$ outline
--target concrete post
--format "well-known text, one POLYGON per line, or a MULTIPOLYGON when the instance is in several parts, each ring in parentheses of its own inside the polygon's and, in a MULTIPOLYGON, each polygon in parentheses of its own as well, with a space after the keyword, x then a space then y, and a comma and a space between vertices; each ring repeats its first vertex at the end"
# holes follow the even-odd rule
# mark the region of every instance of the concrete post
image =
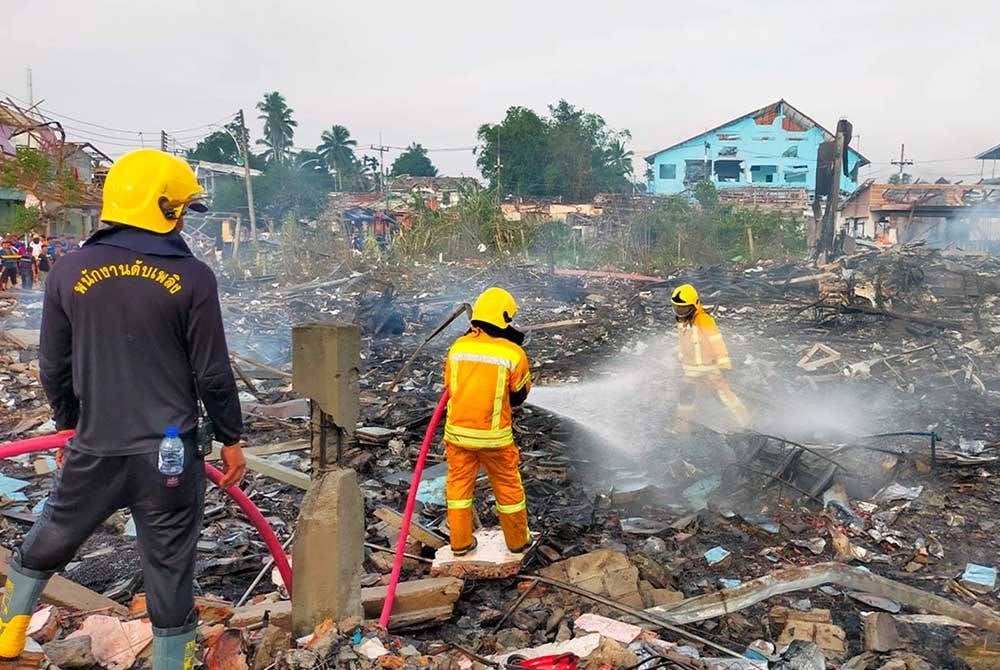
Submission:
POLYGON ((296 326, 293 330, 293 385, 297 393, 312 400, 313 482, 303 500, 297 524, 293 555, 292 625, 296 636, 306 635, 327 618, 337 621, 363 616, 360 589, 364 551, 364 503, 354 470, 337 467, 334 455, 327 452, 333 446, 338 457, 342 445, 354 432, 359 414, 360 329, 356 325, 336 323, 313 323, 296 326))

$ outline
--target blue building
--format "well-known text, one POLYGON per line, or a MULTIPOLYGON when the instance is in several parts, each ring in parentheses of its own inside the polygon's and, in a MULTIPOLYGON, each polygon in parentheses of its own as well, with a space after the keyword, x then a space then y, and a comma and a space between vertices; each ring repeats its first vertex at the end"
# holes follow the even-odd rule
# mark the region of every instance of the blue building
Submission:
MULTIPOLYGON (((652 179, 648 182, 649 193, 660 195, 679 193, 707 178, 719 188, 755 186, 814 189, 816 180, 817 150, 822 142, 835 140, 834 135, 782 99, 778 101, 646 157, 652 169, 652 179)), ((848 177, 841 176, 840 189, 851 194, 858 186, 858 169, 870 162, 856 151, 849 147, 847 162, 848 177)))

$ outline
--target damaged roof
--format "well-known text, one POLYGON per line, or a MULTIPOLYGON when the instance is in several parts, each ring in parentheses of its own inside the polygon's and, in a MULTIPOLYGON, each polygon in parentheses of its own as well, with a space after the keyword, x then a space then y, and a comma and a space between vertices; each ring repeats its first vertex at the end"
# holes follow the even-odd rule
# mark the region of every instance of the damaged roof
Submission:
MULTIPOLYGON (((645 161, 651 164, 657 155, 680 146, 696 138, 715 132, 749 117, 769 117, 772 123, 783 107, 787 118, 789 118, 804 131, 810 130, 815 127, 821 130, 825 141, 831 141, 835 140, 835 135, 810 117, 800 111, 782 98, 775 102, 740 116, 683 140, 646 156, 645 161)), ((858 166, 868 165, 870 161, 854 149, 849 147, 859 158, 858 166)))
POLYGON ((469 177, 456 177, 442 176, 432 177, 401 175, 390 183, 389 190, 393 192, 404 192, 419 188, 428 189, 433 191, 456 190, 463 188, 478 188, 480 184, 476 179, 469 177))
POLYGON ((979 154, 975 156, 976 159, 985 160, 1000 160, 1000 143, 992 148, 979 154))

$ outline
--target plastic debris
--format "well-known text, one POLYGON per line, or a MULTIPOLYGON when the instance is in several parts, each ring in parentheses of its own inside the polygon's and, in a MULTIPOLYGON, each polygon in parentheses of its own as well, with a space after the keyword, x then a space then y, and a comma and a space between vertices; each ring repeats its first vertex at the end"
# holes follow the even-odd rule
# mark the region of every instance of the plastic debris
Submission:
POLYGON ((971 590, 980 593, 991 593, 996 587, 997 571, 995 567, 968 563, 961 579, 962 585, 971 590))
POLYGON ((704 557, 710 566, 715 566, 720 564, 731 557, 731 553, 727 550, 720 546, 717 546, 705 552, 704 557))
POLYGON ((918 498, 923 491, 924 486, 907 487, 895 482, 881 489, 874 497, 874 500, 881 502, 890 502, 898 500, 914 500, 918 498))

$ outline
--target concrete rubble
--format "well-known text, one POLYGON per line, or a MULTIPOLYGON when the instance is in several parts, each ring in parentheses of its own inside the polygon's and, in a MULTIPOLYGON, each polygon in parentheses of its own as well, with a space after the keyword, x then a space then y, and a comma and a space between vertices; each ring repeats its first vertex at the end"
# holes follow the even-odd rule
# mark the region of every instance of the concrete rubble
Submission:
MULTIPOLYGON (((583 667, 624 668, 670 658, 684 668, 849 668, 856 670, 999 667, 1000 649, 990 634, 996 614, 998 434, 994 408, 1000 395, 1000 262, 990 256, 912 247, 885 251, 866 250, 819 268, 803 263, 766 263, 740 270, 698 269, 662 279, 548 275, 544 268, 395 264, 353 267, 332 263, 328 274, 294 279, 220 276, 222 301, 249 432, 249 452, 259 462, 244 485, 284 543, 294 530, 310 473, 308 406, 291 390, 290 326, 319 318, 354 320, 362 326, 361 412, 357 442, 347 446, 340 463, 357 471, 363 520, 358 616, 293 632, 288 592, 256 574, 270 569, 263 544, 239 512, 214 488, 209 489, 197 568, 200 599, 199 658, 232 668, 484 668, 515 656, 574 653, 583 667), (441 389, 442 352, 464 328, 459 319, 417 353, 405 374, 396 377, 429 333, 461 304, 492 283, 507 285, 523 304, 519 323, 535 326, 526 345, 538 394, 514 420, 535 545, 522 557, 491 550, 498 522, 484 478, 475 495, 481 550, 458 562, 448 550, 441 449, 432 449, 407 543, 401 588, 388 632, 377 626, 415 452, 441 389), (668 288, 686 280, 696 284, 724 330, 735 363, 731 381, 761 420, 753 434, 738 433, 720 416, 707 416, 691 435, 671 433, 674 372, 669 361, 673 322, 668 288), (588 403, 614 378, 627 379, 634 409, 608 430, 588 403), (945 613, 910 592, 862 578, 867 574, 951 603, 945 613), (848 583, 811 579, 829 563, 848 583), (554 389, 581 388, 581 395, 561 404, 554 389), (808 579, 785 591, 794 574, 808 579), (629 450, 614 438, 623 431, 629 450)), ((20 667, 143 667, 149 651, 141 577, 126 510, 108 520, 61 575, 78 590, 59 583, 20 667), (102 612, 95 599, 118 606, 102 612)), ((0 298, 0 440, 53 432, 37 373, 38 300, 0 298)), ((40 513, 52 483, 51 469, 27 455, 0 463, 3 546, 16 546, 40 513)), ((626 393, 600 402, 624 406, 626 393)))

